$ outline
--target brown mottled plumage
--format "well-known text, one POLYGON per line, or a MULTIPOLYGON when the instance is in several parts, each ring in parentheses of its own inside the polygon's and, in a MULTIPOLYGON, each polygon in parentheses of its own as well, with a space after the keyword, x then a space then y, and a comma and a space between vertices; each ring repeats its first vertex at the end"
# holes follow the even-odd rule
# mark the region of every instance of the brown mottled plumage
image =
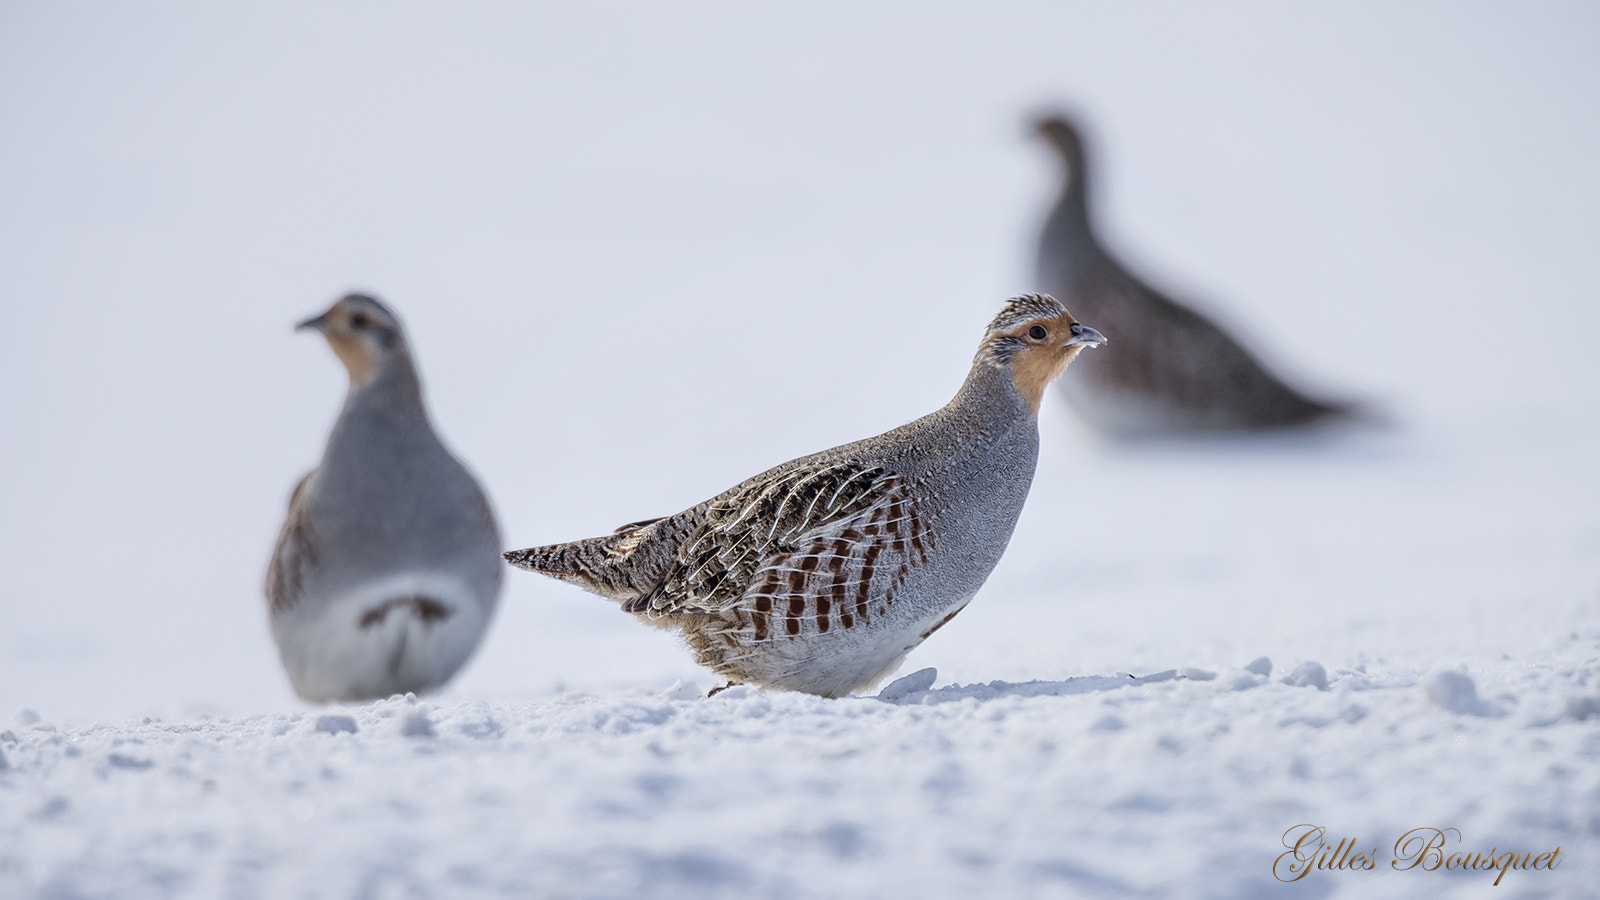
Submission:
POLYGON ((1016 298, 991 322, 964 387, 947 407, 885 434, 785 463, 677 515, 632 523, 605 537, 505 553, 512 564, 561 579, 618 602, 628 613, 684 634, 699 661, 733 681, 839 696, 869 685, 896 667, 908 652, 965 606, 1002 555, 1031 481, 1037 450, 1036 412, 1040 394, 1083 348, 1104 342, 1098 332, 1078 324, 1057 301, 1041 294, 1016 298))
POLYGON ((1063 190, 1043 229, 1038 250, 1037 281, 1078 311, 1117 336, 1117 352, 1086 361, 1064 390, 1075 409, 1096 428, 1115 435, 1128 435, 1285 428, 1348 416, 1352 410, 1347 405, 1310 398, 1278 378, 1235 339, 1207 318, 1160 293, 1126 270, 1100 243, 1089 218, 1087 174, 1082 140, 1076 127, 1062 117, 1047 117, 1036 123, 1037 131, 1058 151, 1064 170, 1063 190))

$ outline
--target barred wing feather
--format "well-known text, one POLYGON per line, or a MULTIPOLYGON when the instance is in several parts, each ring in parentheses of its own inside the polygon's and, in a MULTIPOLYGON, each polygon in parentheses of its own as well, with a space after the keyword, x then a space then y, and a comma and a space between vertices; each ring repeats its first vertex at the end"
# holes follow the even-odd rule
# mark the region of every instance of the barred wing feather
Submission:
POLYGON ((658 589, 632 603, 629 610, 651 615, 738 610, 757 640, 859 626, 886 609, 913 566, 927 562, 932 539, 901 478, 883 467, 841 462, 797 467, 748 484, 712 504, 696 530, 688 537, 658 589))
POLYGON ((308 486, 316 474, 314 469, 301 479, 291 495, 288 512, 270 561, 265 583, 265 591, 271 613, 278 614, 286 612, 300 603, 306 571, 317 564, 316 542, 311 535, 306 506, 308 486))

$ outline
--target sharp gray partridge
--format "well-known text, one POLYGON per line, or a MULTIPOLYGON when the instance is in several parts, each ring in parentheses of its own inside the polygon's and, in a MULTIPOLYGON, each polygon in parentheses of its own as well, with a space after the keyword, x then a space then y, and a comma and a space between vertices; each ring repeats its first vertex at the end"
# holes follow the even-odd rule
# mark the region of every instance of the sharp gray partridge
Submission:
POLYGON ((505 553, 510 563, 581 586, 615 602, 647 623, 682 632, 699 661, 734 683, 747 683, 837 697, 870 685, 893 671, 908 653, 968 604, 1002 556, 1031 485, 1038 451, 1037 411, 1045 389, 1084 348, 1105 342, 1099 333, 1078 323, 1062 304, 1045 295, 1013 298, 989 325, 963 387, 944 408, 889 432, 784 463, 676 515, 627 524, 608 536, 505 553))

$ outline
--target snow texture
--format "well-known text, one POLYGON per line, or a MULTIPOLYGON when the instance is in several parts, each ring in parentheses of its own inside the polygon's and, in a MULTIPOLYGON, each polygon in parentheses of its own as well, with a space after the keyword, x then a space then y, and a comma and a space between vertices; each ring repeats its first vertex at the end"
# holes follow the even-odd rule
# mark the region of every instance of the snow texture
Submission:
POLYGON ((1310 686, 1320 690, 1328 690, 1328 679, 1325 669, 1321 664, 1314 661, 1308 661, 1297 666, 1282 682, 1291 686, 1310 686))
POLYGON ((937 681, 937 670, 931 667, 916 671, 893 681, 878 693, 878 699, 890 702, 902 702, 909 696, 926 692, 937 681))
POLYGON ((1504 715, 1504 711, 1494 704, 1486 702, 1478 696, 1475 684, 1471 678, 1459 672, 1446 671, 1437 673, 1427 680, 1425 687, 1428 698, 1435 704, 1446 711, 1461 715, 1492 716, 1504 715))
MULTIPOLYGON (((1538 698, 1558 696, 1576 680, 1503 671, 1484 678, 1499 695, 1520 694, 1517 713, 1500 719, 1442 713, 1429 705, 1440 681, 1472 691, 1464 676, 1428 679, 1371 671, 1336 671, 1326 692, 1273 683, 1242 694, 1211 681, 1085 677, 1046 682, 951 685, 909 692, 890 704, 874 697, 833 701, 736 687, 706 699, 631 693, 520 702, 459 701, 433 709, 430 738, 412 730, 427 704, 400 697, 331 715, 289 714, 72 728, 37 722, 0 739, 9 759, 0 816, 0 866, 11 896, 817 896, 1275 896, 1290 889, 1270 875, 1278 834, 1301 821, 1322 823, 1381 851, 1413 826, 1450 823, 1473 849, 1566 850, 1557 870, 1508 873, 1508 896, 1583 896, 1591 884, 1600 734, 1538 698), (1495 785, 1495 791, 1463 795, 1465 783, 1495 785), (1197 872, 1217 887, 1195 893, 1197 872)), ((1317 896, 1470 895, 1496 873, 1314 872, 1317 896)), ((1560 665, 1594 651, 1570 643, 1550 657, 1560 665)))
POLYGON ((800 5, 576 4, 59 5, 0 6, 0 428, 0 548, 0 898, 687 897, 1588 898, 1600 880, 1600 323, 1593 264, 1600 237, 1600 9, 1589 3, 1223 4, 800 5), (349 288, 377 292, 405 317, 438 429, 488 487, 510 548, 578 538, 691 505, 781 460, 891 428, 949 400, 1000 301, 1031 289, 1031 242, 1056 187, 1053 160, 1025 128, 1032 112, 1064 105, 1085 117, 1097 166, 1094 199, 1105 241, 1148 279, 1216 315, 1309 390, 1366 401, 1390 425, 1272 439, 1107 445, 1046 396, 1038 477, 1005 559, 969 608, 914 653, 882 693, 833 701, 720 685, 672 638, 567 585, 512 571, 487 643, 443 693, 313 709, 290 694, 267 632, 259 585, 291 486, 314 463, 343 396, 344 373, 325 345, 290 328, 349 288), (1555 870, 1396 870, 1395 843, 1413 828, 1440 828, 1451 852, 1563 852, 1555 870), (1373 871, 1315 869, 1291 885, 1274 875, 1288 829, 1307 823, 1379 857, 1373 871))

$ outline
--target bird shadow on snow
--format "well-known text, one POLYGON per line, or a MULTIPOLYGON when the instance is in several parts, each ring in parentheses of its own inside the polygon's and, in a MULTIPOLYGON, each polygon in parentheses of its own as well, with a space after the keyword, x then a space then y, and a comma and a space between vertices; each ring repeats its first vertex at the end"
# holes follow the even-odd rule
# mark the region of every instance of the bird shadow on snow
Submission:
POLYGON ((1216 673, 1198 669, 1172 669, 1144 676, 1121 674, 1110 676, 1080 676, 1057 681, 1032 681, 1015 683, 999 681, 977 684, 953 684, 933 690, 932 685, 938 675, 934 668, 926 668, 897 679, 878 692, 875 699, 899 705, 933 705, 971 699, 981 703, 1006 698, 1025 698, 1076 695, 1121 689, 1174 680, 1210 681, 1216 678, 1216 673))

